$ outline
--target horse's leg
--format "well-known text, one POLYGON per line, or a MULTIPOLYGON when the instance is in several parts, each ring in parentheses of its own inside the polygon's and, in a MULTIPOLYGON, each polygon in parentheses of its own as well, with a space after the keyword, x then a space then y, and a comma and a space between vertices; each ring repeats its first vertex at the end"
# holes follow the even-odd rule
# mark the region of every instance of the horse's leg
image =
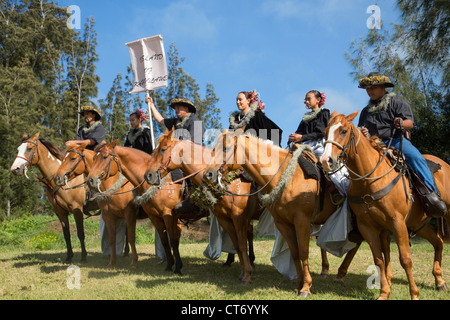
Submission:
POLYGON ((327 257, 327 253, 324 249, 320 249, 321 253, 322 266, 321 275, 323 277, 327 277, 329 274, 329 262, 327 257))
POLYGON ((248 245, 249 243, 248 252, 249 258, 251 266, 254 268, 255 255, 254 251, 253 234, 253 225, 252 220, 249 220, 248 224, 247 235, 248 245))
POLYGON ((335 280, 337 282, 343 282, 343 278, 344 278, 348 271, 348 269, 353 259, 361 244, 362 243, 357 243, 355 247, 348 252, 345 256, 344 260, 341 264, 338 270, 338 273, 335 280))
POLYGON ((239 257, 241 268, 241 274, 239 278, 239 279, 243 279, 244 272, 243 259, 242 254, 241 254, 236 230, 232 220, 228 217, 220 214, 216 216, 219 223, 225 231, 229 236, 237 253, 239 257))
POLYGON ((102 212, 102 218, 105 224, 108 233, 108 237, 110 249, 110 260, 108 266, 107 264, 107 268, 114 268, 114 267, 116 263, 116 218, 112 214, 108 214, 105 209, 102 212))
POLYGON ((181 258, 179 251, 179 243, 181 234, 181 230, 177 227, 178 219, 172 216, 170 209, 168 213, 163 214, 163 219, 168 231, 170 243, 173 253, 175 260, 175 266, 174 273, 182 275, 181 270, 182 266, 183 266, 181 258))
POLYGON ((415 283, 412 272, 412 262, 410 257, 409 242, 409 237, 406 225, 404 220, 395 220, 393 223, 392 230, 398 246, 400 258, 400 263, 404 269, 406 273, 408 280, 410 291, 411 299, 414 300, 418 299, 419 293, 418 287, 415 283))
POLYGON ((66 258, 65 262, 69 264, 72 260, 74 254, 73 253, 71 242, 70 227, 69 225, 68 212, 66 212, 62 213, 55 210, 55 212, 59 219, 62 229, 66 245, 66 258))
POLYGON ((393 275, 391 266, 390 253, 390 236, 388 231, 387 230, 383 230, 380 235, 381 245, 382 250, 384 258, 386 271, 386 277, 389 285, 393 284, 392 283, 393 275))
POLYGON ((295 228, 297 239, 298 244, 299 256, 302 266, 303 270, 303 284, 299 294, 302 297, 309 297, 311 294, 310 290, 312 283, 312 278, 310 274, 308 261, 309 255, 310 228, 310 224, 304 215, 298 215, 295 224, 295 228))
POLYGON ((441 262, 442 258, 443 244, 443 240, 431 226, 432 225, 428 224, 416 233, 421 237, 425 239, 433 246, 434 250, 434 258, 433 269, 432 273, 435 278, 436 289, 440 291, 445 291, 448 289, 445 281, 442 276, 441 262))
POLYGON ((235 260, 235 254, 231 253, 228 253, 226 262, 222 265, 225 266, 231 266, 231 265, 235 260))
POLYGON ((287 223, 284 223, 274 220, 277 228, 287 243, 290 250, 291 256, 292 257, 297 274, 297 286, 295 290, 300 296, 300 291, 302 287, 303 281, 303 270, 299 258, 298 246, 297 241, 295 230, 293 226, 287 223))
POLYGON ((358 219, 358 228, 362 235, 369 245, 371 249, 374 261, 374 263, 378 268, 379 272, 380 284, 380 292, 378 300, 388 300, 390 293, 390 289, 389 284, 387 280, 381 246, 380 235, 379 229, 369 225, 367 225, 358 219))
POLYGON ((164 248, 165 253, 167 261, 166 269, 164 270, 168 271, 172 271, 172 267, 174 264, 174 259, 171 250, 168 238, 167 231, 166 227, 163 220, 160 216, 157 216, 152 214, 148 214, 148 215, 160 237, 161 243, 164 248))
POLYGON ((253 269, 251 265, 247 249, 248 227, 248 219, 241 213, 236 215, 236 211, 232 217, 233 224, 236 231, 237 241, 237 248, 235 244, 235 249, 237 250, 240 260, 242 268, 242 273, 243 271, 241 282, 245 284, 251 282, 251 276, 253 269))
POLYGON ((125 236, 125 244, 123 254, 124 257, 127 257, 129 254, 130 249, 128 235, 128 227, 126 227, 125 236))
POLYGON ((127 228, 127 244, 128 246, 128 243, 131 248, 132 256, 131 268, 136 268, 137 264, 138 258, 135 242, 136 238, 136 223, 137 215, 136 208, 130 202, 125 209, 125 216, 127 228))
POLYGON ((80 210, 74 210, 73 214, 74 216, 75 221, 77 230, 77 235, 79 239, 81 248, 81 261, 84 261, 83 262, 87 260, 87 252, 85 246, 84 220, 83 213, 81 210, 80 210))

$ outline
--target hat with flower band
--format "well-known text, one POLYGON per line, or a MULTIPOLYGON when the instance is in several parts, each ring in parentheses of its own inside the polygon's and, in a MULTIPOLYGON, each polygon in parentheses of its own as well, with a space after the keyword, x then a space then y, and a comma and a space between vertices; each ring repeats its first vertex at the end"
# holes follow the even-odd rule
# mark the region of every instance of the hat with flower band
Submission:
POLYGON ((196 108, 193 103, 189 100, 184 98, 175 98, 170 101, 169 107, 174 108, 176 104, 177 105, 182 105, 188 107, 190 113, 196 113, 196 108))
POLYGON ((378 72, 370 72, 368 76, 359 80, 359 88, 363 88, 363 89, 374 86, 378 86, 383 85, 386 87, 394 87, 394 85, 387 76, 382 75, 378 72))
POLYGON ((95 113, 95 120, 97 121, 101 119, 101 114, 97 109, 92 106, 88 105, 84 106, 82 106, 80 111, 79 113, 83 115, 85 111, 90 111, 95 113))

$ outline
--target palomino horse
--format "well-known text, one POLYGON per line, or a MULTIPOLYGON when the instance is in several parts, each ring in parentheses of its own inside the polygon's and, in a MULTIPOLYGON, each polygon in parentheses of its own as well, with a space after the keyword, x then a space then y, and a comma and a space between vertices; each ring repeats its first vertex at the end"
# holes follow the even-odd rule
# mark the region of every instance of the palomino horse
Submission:
POLYGON ((303 171, 297 163, 298 157, 303 150, 300 148, 292 154, 287 150, 282 149, 254 136, 242 134, 242 130, 240 129, 233 133, 229 133, 226 129, 219 138, 214 149, 214 155, 211 162, 207 167, 204 173, 204 179, 211 183, 217 182, 219 174, 224 167, 234 170, 242 166, 261 188, 260 191, 264 193, 261 198, 273 217, 276 226, 288 244, 296 269, 298 282, 296 290, 300 296, 307 297, 311 294, 310 289, 312 282, 308 264, 310 229, 310 223, 323 224, 326 220, 335 210, 336 206, 332 204, 330 197, 324 197, 323 208, 319 210, 319 183, 315 180, 306 178, 303 171))
MULTIPOLYGON (((211 199, 211 210, 217 218, 220 224, 229 235, 238 254, 242 270, 240 278, 243 284, 251 282, 251 275, 252 271, 251 260, 247 251, 247 238, 249 242, 250 255, 254 259, 252 242, 253 236, 251 228, 249 228, 251 219, 258 219, 265 208, 259 205, 257 196, 234 196, 226 194, 219 199, 215 198, 214 191, 209 194, 215 199, 211 199)), ((148 165, 148 169, 145 175, 147 182, 153 184, 160 184, 160 179, 165 176, 170 172, 178 168, 182 170, 184 174, 192 180, 195 185, 200 186, 204 183, 202 178, 203 170, 210 161, 212 150, 197 144, 189 140, 172 140, 173 132, 166 130, 165 134, 158 139, 158 147, 154 150, 152 158, 148 165)), ((245 194, 250 193, 251 187, 251 183, 238 177, 230 180, 227 190, 236 194, 245 194)))
MULTIPOLYGON (((327 138, 324 154, 320 159, 325 170, 336 170, 342 163, 349 169, 351 181, 348 190, 350 205, 357 217, 358 228, 370 246, 373 254, 375 264, 380 268, 380 280, 381 288, 379 299, 386 299, 390 296, 389 280, 386 276, 385 265, 382 258, 382 252, 389 247, 380 237, 388 230, 392 232, 398 245, 401 265, 405 269, 409 284, 411 299, 418 299, 419 292, 412 275, 412 265, 409 249, 409 240, 407 226, 416 231, 418 235, 426 239, 433 245, 435 252, 433 271, 437 288, 445 289, 447 286, 442 278, 441 263, 443 244, 442 234, 437 233, 428 223, 428 219, 419 201, 413 201, 413 192, 402 183, 395 183, 403 172, 397 173, 387 159, 381 157, 382 153, 375 143, 364 137, 358 129, 352 123, 358 112, 346 116, 333 113, 325 133, 327 138), (358 198, 362 201, 351 200, 358 198)), ((434 174, 437 185, 448 208, 450 201, 450 166, 442 160, 430 155, 424 157, 440 165, 441 169, 434 174)))
MULTIPOLYGON (((160 236, 167 260, 167 265, 166 270, 171 271, 175 263, 175 268, 174 273, 181 274, 182 263, 179 252, 179 242, 182 226, 178 218, 172 215, 172 210, 176 204, 180 202, 181 198, 181 184, 175 184, 167 186, 160 190, 154 186, 150 187, 144 180, 144 175, 151 157, 150 155, 142 151, 131 148, 116 146, 117 140, 110 143, 102 145, 95 149, 96 153, 93 159, 93 163, 87 178, 88 183, 91 188, 97 189, 101 181, 120 172, 131 182, 141 196, 139 197, 142 207, 152 222, 160 236)), ((171 177, 166 181, 171 181, 171 177)))
MULTIPOLYGON (((43 176, 40 180, 46 185, 47 196, 61 224, 66 244, 67 251, 66 262, 71 262, 73 255, 70 232, 68 214, 73 212, 77 228, 77 234, 80 241, 82 254, 81 261, 86 261, 87 253, 85 247, 85 238, 83 222, 83 205, 85 201, 85 188, 80 188, 69 190, 64 190, 56 185, 53 178, 56 171, 59 167, 63 157, 62 151, 52 143, 39 137, 39 133, 30 138, 24 135, 22 142, 18 149, 18 154, 11 168, 12 172, 17 175, 23 175, 32 165, 36 165, 43 176)), ((83 183, 83 178, 78 176, 73 182, 78 185, 83 183)))
MULTIPOLYGON (((110 255, 110 261, 108 267, 113 268, 116 262, 116 222, 118 218, 125 218, 127 226, 127 236, 132 252, 132 260, 131 267, 135 269, 138 259, 135 244, 135 233, 137 214, 138 209, 133 202, 133 185, 127 181, 124 177, 117 174, 102 181, 101 187, 105 190, 104 194, 96 194, 97 203, 102 212, 102 217, 108 232, 108 236, 111 250, 110 255)), ((92 165, 95 152, 86 148, 87 143, 82 145, 73 145, 68 147, 63 161, 55 174, 55 179, 56 184, 62 186, 72 182, 72 179, 81 175, 87 175, 92 165)))

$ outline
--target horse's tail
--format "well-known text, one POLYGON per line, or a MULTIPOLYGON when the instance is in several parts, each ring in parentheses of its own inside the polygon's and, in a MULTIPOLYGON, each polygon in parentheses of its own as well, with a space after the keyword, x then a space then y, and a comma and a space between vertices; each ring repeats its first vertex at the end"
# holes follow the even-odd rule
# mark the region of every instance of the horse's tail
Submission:
POLYGON ((438 219, 438 227, 439 233, 443 239, 444 241, 444 243, 450 243, 450 225, 449 221, 450 217, 448 215, 446 216, 438 219))

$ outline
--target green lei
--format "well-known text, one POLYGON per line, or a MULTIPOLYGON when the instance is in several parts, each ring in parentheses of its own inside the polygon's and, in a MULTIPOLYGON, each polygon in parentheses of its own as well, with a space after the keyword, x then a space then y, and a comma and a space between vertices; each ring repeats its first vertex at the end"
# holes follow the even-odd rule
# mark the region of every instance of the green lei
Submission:
MULTIPOLYGON (((194 185, 190 187, 189 192, 191 199, 195 205, 201 208, 206 209, 210 209, 214 207, 217 203, 219 201, 223 198, 224 195, 225 194, 216 189, 210 188, 207 184, 203 183, 201 185, 197 186, 194 185)), ((231 171, 222 177, 222 184, 226 190, 231 183, 231 182, 239 177, 244 171, 240 168, 235 170, 231 171)))
POLYGON ((97 126, 101 124, 101 122, 100 121, 96 121, 90 126, 86 125, 86 126, 82 128, 83 132, 87 134, 93 131, 97 126))

